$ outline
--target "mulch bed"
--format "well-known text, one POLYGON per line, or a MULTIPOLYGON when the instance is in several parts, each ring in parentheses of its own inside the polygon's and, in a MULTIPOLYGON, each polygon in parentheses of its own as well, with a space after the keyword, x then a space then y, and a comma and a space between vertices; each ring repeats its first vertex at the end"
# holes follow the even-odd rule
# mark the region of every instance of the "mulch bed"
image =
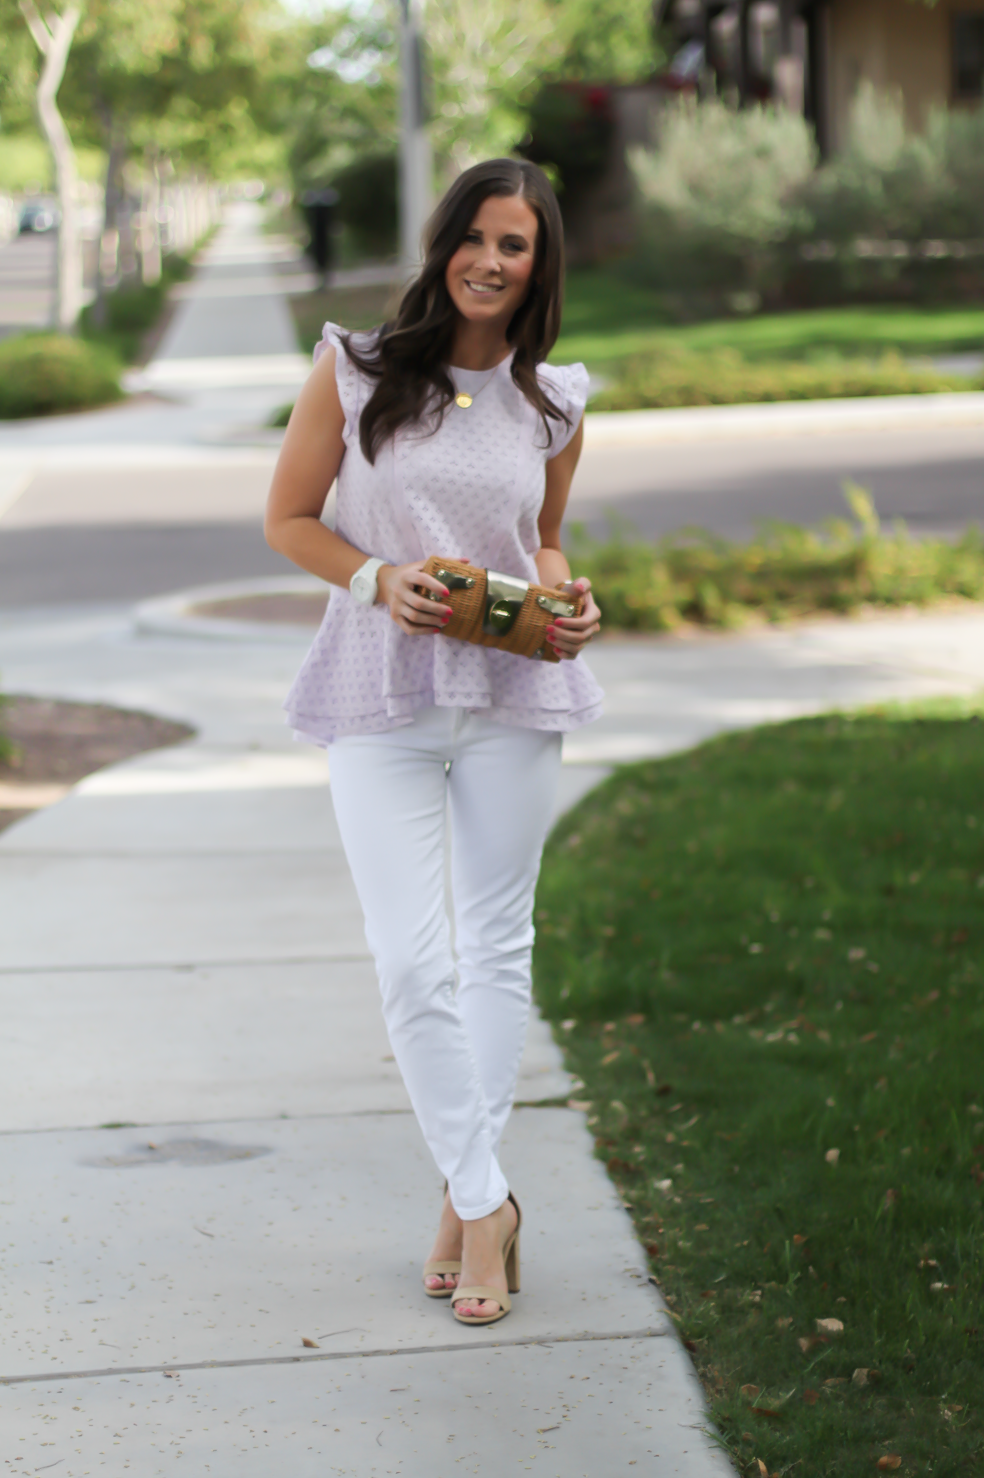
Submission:
POLYGON ((190 608, 190 615, 215 619, 291 624, 318 627, 323 619, 328 600, 328 594, 285 592, 267 595, 261 595, 199 603, 190 608))
MULTIPOLYGON (((0 758, 0 781, 7 792, 11 786, 71 785, 103 767, 147 751, 177 744, 193 736, 192 728, 138 712, 117 709, 106 705, 62 702, 23 696, 5 697, 0 712, 0 734, 15 747, 11 759, 0 758)), ((0 808, 0 831, 37 807, 33 805, 0 808)))

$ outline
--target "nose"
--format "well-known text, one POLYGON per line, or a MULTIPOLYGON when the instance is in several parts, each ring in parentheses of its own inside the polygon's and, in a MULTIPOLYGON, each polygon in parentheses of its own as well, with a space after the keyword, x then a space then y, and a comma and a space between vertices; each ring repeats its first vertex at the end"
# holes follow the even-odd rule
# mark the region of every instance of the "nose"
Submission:
POLYGON ((491 242, 485 242, 478 255, 476 266, 483 271, 491 273, 497 273, 500 267, 498 250, 496 244, 491 242))

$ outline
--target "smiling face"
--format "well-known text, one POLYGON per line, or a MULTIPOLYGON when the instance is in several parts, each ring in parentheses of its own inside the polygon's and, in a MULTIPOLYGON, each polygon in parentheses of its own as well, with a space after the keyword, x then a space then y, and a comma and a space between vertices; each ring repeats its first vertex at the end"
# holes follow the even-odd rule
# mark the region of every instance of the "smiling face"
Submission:
POLYGON ((490 324, 501 321, 504 330, 529 293, 535 263, 538 226, 537 217, 523 196, 488 196, 478 210, 460 246, 448 262, 445 273, 446 286, 456 309, 468 322, 490 324))

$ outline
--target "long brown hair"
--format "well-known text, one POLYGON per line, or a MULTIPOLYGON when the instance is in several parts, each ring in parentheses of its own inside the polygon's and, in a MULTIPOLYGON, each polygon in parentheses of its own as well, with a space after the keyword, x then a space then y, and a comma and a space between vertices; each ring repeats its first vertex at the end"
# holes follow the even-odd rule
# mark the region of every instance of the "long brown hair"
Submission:
POLYGON ((452 346, 457 312, 445 283, 446 266, 464 239, 483 201, 491 196, 524 198, 539 221, 534 265, 529 292, 508 325, 507 340, 515 351, 511 367, 512 379, 543 420, 549 442, 552 438, 548 420, 571 422, 543 390, 536 369, 553 347, 560 329, 564 266, 562 221, 556 198, 545 173, 529 161, 500 158, 474 165, 455 181, 435 210, 426 230, 424 265, 418 277, 405 289, 395 320, 383 324, 368 347, 356 347, 350 334, 344 337, 345 350, 352 362, 377 383, 360 416, 360 446, 371 464, 383 444, 403 426, 433 415, 437 426, 457 393, 447 368, 452 346))

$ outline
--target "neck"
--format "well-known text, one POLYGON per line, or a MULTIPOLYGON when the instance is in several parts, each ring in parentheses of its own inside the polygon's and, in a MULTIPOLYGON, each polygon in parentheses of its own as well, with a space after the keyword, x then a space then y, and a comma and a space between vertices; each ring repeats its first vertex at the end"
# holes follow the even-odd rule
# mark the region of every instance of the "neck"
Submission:
POLYGON ((458 315, 451 347, 450 362, 460 368, 478 371, 492 369, 507 357, 511 349, 505 335, 506 325, 494 323, 473 323, 458 315))

